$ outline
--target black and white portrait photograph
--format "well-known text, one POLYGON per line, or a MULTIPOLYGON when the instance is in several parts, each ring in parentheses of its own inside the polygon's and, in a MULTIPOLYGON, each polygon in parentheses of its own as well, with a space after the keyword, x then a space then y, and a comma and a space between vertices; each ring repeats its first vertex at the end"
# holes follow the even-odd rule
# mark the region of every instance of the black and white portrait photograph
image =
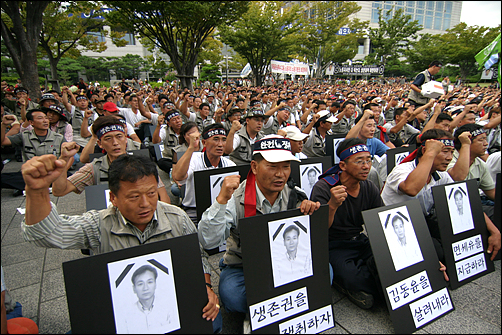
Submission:
POLYGON ((423 261, 422 253, 406 206, 402 206, 391 210, 380 212, 379 216, 395 269, 398 271, 415 264, 423 261))
POLYGON ((465 183, 462 183, 449 186, 445 186, 445 191, 447 195, 448 199, 447 198, 453 234, 455 235, 469 230, 474 229, 474 224, 472 216, 467 187, 465 183))
POLYGON ((214 203, 215 199, 219 195, 223 181, 226 176, 234 175, 238 175, 239 174, 238 170, 233 172, 225 173, 221 174, 213 175, 210 176, 211 198, 211 203, 214 203))
POLYGON ((108 263, 108 270, 116 328, 117 333, 128 334, 144 334, 165 333, 180 329, 180 325, 171 256, 170 250, 158 252, 114 262, 108 263))
POLYGON ((106 207, 107 208, 111 205, 110 196, 110 190, 108 189, 105 190, 106 207))
POLYGON ((301 187, 309 198, 314 184, 318 181, 318 177, 322 172, 322 163, 316 163, 314 164, 310 164, 300 165, 301 181, 301 187))
POLYGON ((269 235, 274 286, 276 287, 307 277, 313 275, 310 230, 310 217, 306 215, 269 222, 269 235))
POLYGON ((333 141, 333 152, 335 153, 334 156, 334 164, 338 164, 340 161, 340 159, 337 154, 336 156, 336 151, 338 147, 338 146, 341 142, 345 140, 345 138, 334 138, 333 141))

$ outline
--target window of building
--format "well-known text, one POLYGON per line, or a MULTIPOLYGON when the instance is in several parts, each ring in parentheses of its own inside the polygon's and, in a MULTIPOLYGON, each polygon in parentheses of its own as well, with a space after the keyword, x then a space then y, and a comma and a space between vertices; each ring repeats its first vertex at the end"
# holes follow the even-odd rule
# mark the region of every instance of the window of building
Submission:
POLYGON ((415 20, 417 20, 419 25, 422 26, 423 26, 424 22, 423 24, 423 17, 424 19, 423 15, 417 15, 419 14, 415 15, 415 20))
POLYGON ((443 11, 444 3, 443 1, 437 1, 436 4, 436 11, 441 12, 443 11))
POLYGON ((406 6, 409 7, 413 7, 411 8, 415 7, 415 1, 406 1, 406 6))
POLYGON ((426 16, 425 19, 424 28, 427 29, 432 29, 433 17, 431 16, 426 16))
POLYGON ((374 23, 378 23, 379 21, 379 14, 378 9, 373 8, 372 11, 371 22, 374 23))
POLYGON ((437 30, 441 30, 442 18, 438 17, 435 17, 434 20, 434 29, 437 30))
POLYGON ((391 10, 393 6, 392 4, 387 4, 387 2, 384 6, 384 10, 386 11, 391 10))
POLYGON ((450 19, 445 18, 443 21, 443 30, 451 29, 450 28, 450 21, 451 23, 450 19))
POLYGON ((128 45, 136 45, 135 42, 135 40, 134 35, 130 33, 126 33, 124 37, 121 39, 127 41, 128 43, 128 45))
POLYGON ((396 11, 400 9, 404 12, 404 8, 401 6, 396 6, 395 8, 395 12, 396 11))
POLYGON ((404 1, 396 1, 396 6, 404 6, 404 1))
POLYGON ((453 3, 450 1, 446 1, 445 4, 445 12, 447 13, 451 13, 452 11, 452 7, 453 3))
POLYGON ((311 19, 315 19, 315 8, 311 8, 313 9, 310 9, 310 17, 311 19))
POLYGON ((435 12, 427 10, 425 14, 428 16, 433 16, 433 13, 435 12))
POLYGON ((103 32, 87 32, 88 35, 96 36, 98 40, 98 42, 105 42, 106 40, 103 34, 101 33, 103 32))
POLYGON ((434 10, 434 1, 428 1, 426 2, 427 8, 427 10, 434 10))
POLYGON ((425 7, 425 1, 418 1, 417 4, 417 8, 424 9, 425 7))
POLYGON ((373 1, 372 6, 374 8, 382 8, 382 6, 381 1, 373 1))
POLYGON ((424 14, 424 10, 422 9, 417 9, 416 11, 416 15, 417 14, 423 15, 424 14))
POLYGON ((364 45, 359 45, 358 48, 358 50, 357 54, 364 54, 364 45))
POLYGON ((414 13, 414 9, 413 8, 409 8, 407 7, 405 11, 405 13, 411 15, 412 17, 414 13))
POLYGON ((437 12, 435 14, 435 18, 437 18, 442 19, 443 17, 443 13, 437 12))

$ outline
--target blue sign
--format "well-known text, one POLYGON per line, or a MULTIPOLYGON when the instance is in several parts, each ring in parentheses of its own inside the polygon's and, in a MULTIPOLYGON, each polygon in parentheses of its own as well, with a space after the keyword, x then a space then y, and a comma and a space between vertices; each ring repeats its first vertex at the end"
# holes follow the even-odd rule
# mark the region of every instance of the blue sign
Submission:
MULTIPOLYGON (((91 11, 89 14, 85 13, 81 13, 80 16, 81 18, 86 19, 91 17, 95 12, 96 11, 92 10, 91 11)), ((98 11, 105 13, 106 13, 117 10, 114 8, 102 8, 98 11)), ((105 18, 101 15, 94 17, 94 19, 103 19, 105 18)), ((69 14, 68 17, 74 16, 73 15, 73 14, 69 14)))
POLYGON ((352 32, 350 28, 346 28, 346 27, 344 28, 340 28, 338 32, 337 31, 336 35, 340 35, 344 36, 349 34, 351 33, 355 33, 356 31, 357 30, 352 30, 352 32))

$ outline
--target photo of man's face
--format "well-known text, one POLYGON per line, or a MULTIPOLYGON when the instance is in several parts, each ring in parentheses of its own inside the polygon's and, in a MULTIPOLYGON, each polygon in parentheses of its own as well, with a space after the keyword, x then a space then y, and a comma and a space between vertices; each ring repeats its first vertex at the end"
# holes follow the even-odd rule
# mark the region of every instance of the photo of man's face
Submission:
POLYGON ((314 169, 310 169, 308 172, 308 177, 309 183, 310 185, 314 185, 316 182, 316 175, 317 175, 315 170, 314 169))
POLYGON ((455 201, 456 206, 459 213, 459 214, 463 214, 463 196, 461 192, 460 191, 456 191, 454 195, 455 201))
POLYGON ((406 244, 405 229, 403 220, 399 217, 397 216, 393 218, 392 223, 394 231, 398 238, 401 242, 402 244, 406 244))
POLYGON ((147 270, 140 274, 135 277, 133 276, 134 280, 133 287, 134 294, 135 293, 140 301, 145 301, 150 299, 154 297, 156 286, 156 273, 154 273, 150 270, 147 270))
POLYGON ((296 252, 298 246, 299 240, 298 241, 299 230, 293 226, 289 226, 286 230, 284 234, 284 245, 286 248, 287 252, 291 254, 292 253, 296 252))

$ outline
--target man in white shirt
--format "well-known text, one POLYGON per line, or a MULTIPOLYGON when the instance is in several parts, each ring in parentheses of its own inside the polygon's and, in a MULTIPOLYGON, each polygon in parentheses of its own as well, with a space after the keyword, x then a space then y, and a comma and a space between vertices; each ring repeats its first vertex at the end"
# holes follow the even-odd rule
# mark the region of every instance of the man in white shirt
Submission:
MULTIPOLYGON (((440 261, 444 263, 444 256, 439 229, 434 213, 434 201, 432 193, 432 187, 455 182, 447 171, 448 165, 452 159, 454 149, 453 136, 448 132, 436 129, 432 129, 425 132, 421 138, 423 145, 406 157, 400 165, 396 166, 388 176, 381 194, 383 200, 386 205, 390 205, 414 199, 418 199, 425 217, 440 261)), ((501 241, 500 232, 485 214, 487 228, 491 235, 488 240, 489 245, 487 253, 492 254, 492 261, 500 248, 501 241)), ((456 164, 455 168, 462 166, 456 164)))
POLYGON ((173 168, 172 178, 177 180, 182 184, 186 184, 185 196, 182 202, 182 207, 187 213, 194 223, 197 224, 197 220, 195 194, 194 172, 202 170, 218 168, 224 167, 235 166, 235 163, 228 159, 223 157, 225 144, 227 139, 227 133, 221 124, 215 123, 204 128, 202 135, 197 132, 190 135, 190 142, 187 150, 173 168), (199 146, 200 136, 202 136, 202 142, 205 148, 205 152, 198 152, 199 146))

